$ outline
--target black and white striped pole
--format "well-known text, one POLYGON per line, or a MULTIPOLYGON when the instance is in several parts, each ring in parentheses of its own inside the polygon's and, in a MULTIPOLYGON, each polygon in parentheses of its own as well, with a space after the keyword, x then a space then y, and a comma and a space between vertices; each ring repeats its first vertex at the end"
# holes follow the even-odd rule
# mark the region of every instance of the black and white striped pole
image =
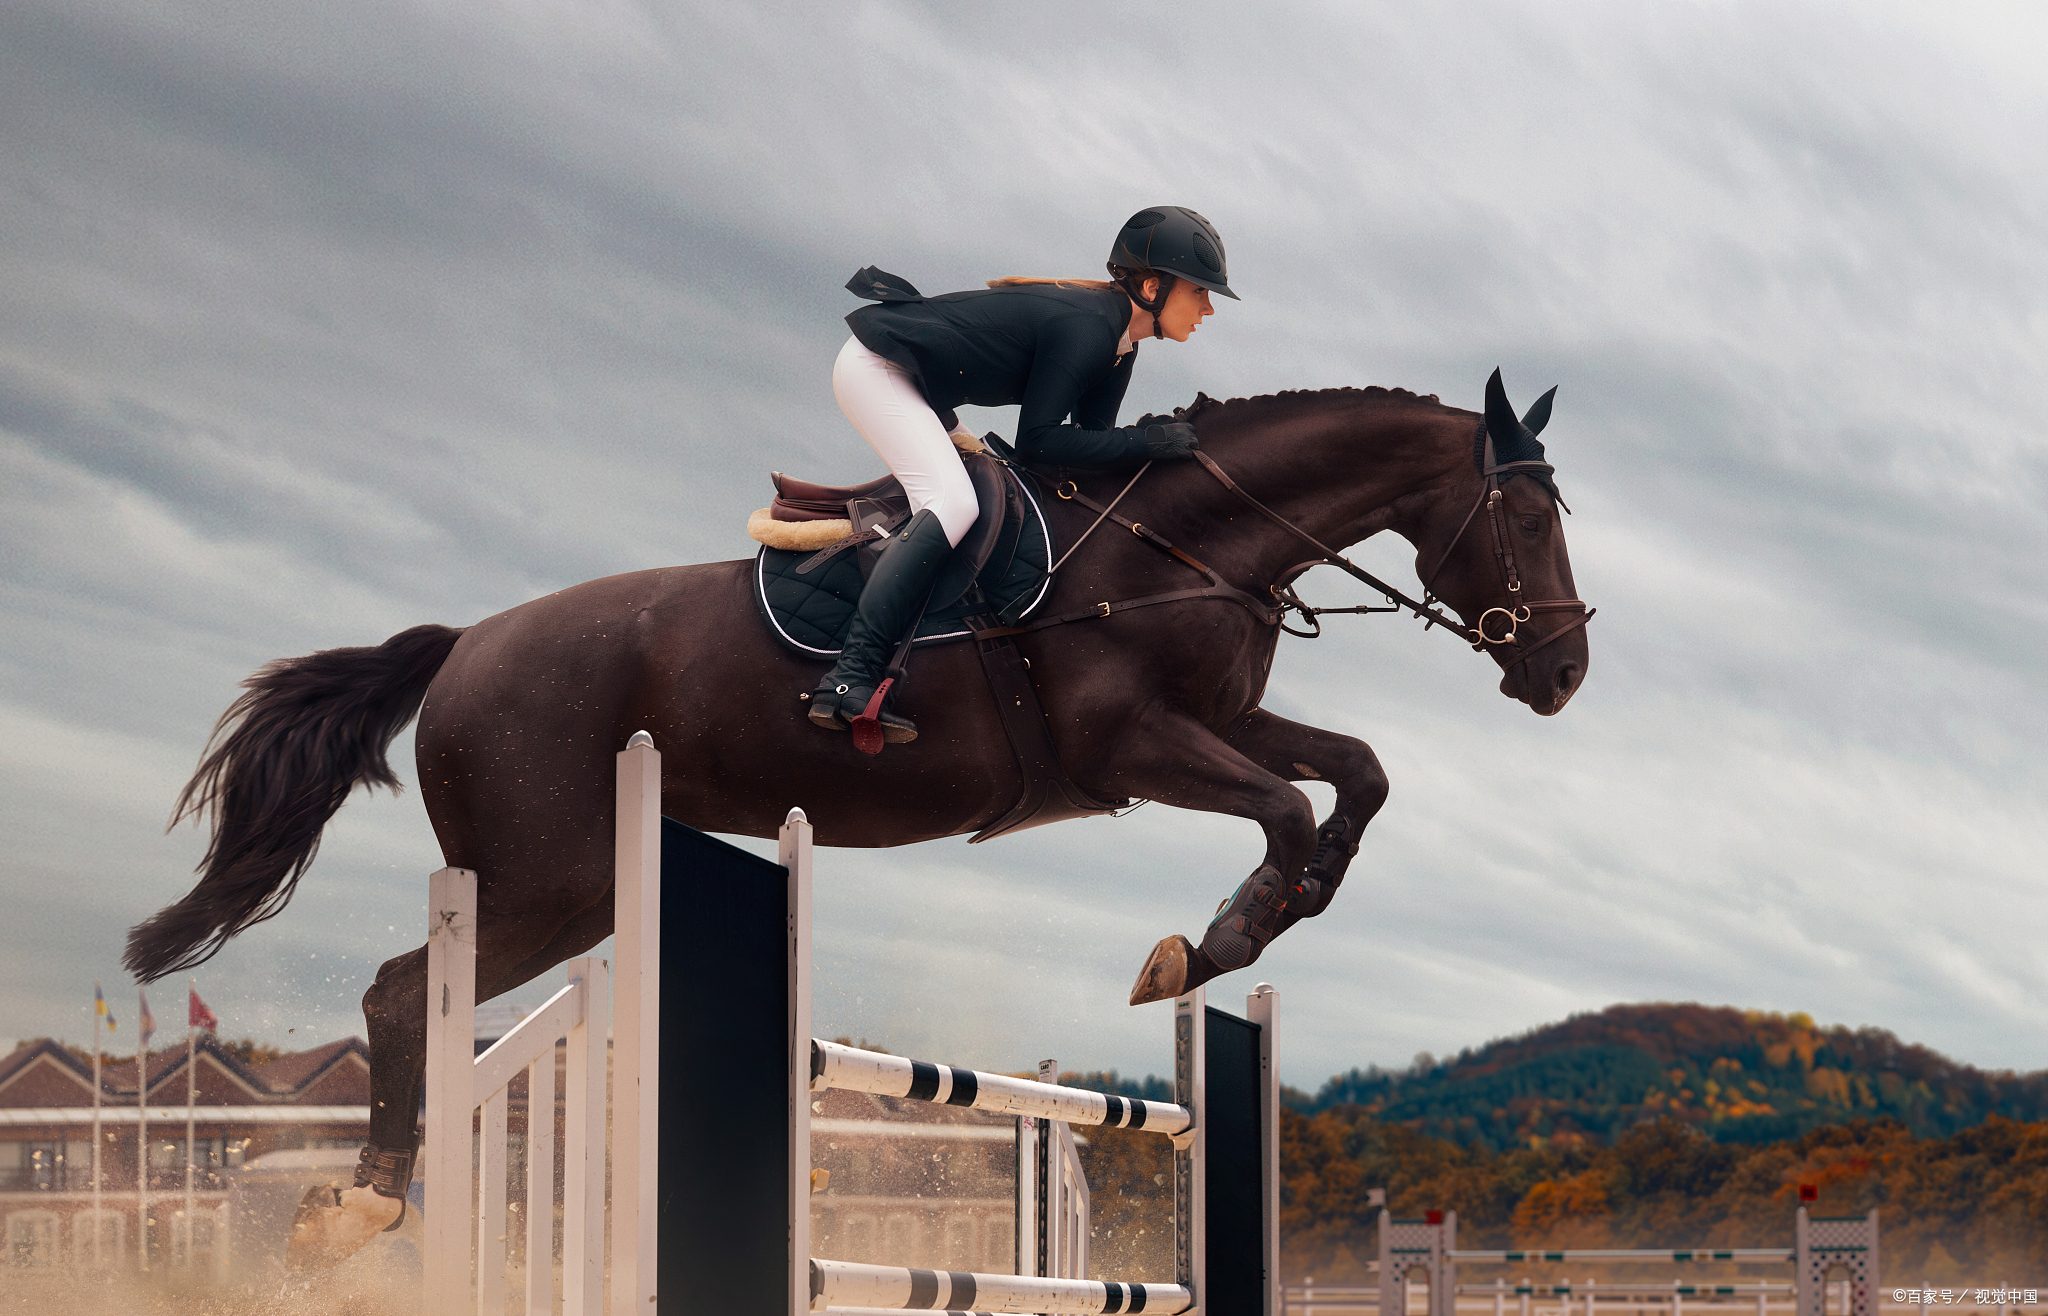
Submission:
POLYGON ((817 1259, 811 1265, 812 1310, 839 1312, 867 1310, 896 1311, 910 1310, 1030 1312, 1042 1316, 1086 1316, 1142 1312, 1170 1316, 1192 1311, 1192 1295, 1182 1285, 1107 1282, 1087 1279, 953 1272, 817 1259))
POLYGON ((1146 1129, 1171 1136, 1186 1130, 1193 1121, 1192 1113, 1183 1105, 1128 1098, 869 1051, 815 1039, 812 1043, 812 1089, 855 1091, 1011 1115, 1022 1115, 1074 1124, 1146 1129))

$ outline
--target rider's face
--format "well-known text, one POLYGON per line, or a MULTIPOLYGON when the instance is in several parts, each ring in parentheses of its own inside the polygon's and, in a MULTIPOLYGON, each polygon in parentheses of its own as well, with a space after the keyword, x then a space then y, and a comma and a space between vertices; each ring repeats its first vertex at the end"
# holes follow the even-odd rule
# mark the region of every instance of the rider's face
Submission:
POLYGON ((1158 316, 1158 324, 1164 336, 1178 342, 1186 342, 1203 320, 1214 312, 1208 290, 1184 280, 1177 280, 1158 316))

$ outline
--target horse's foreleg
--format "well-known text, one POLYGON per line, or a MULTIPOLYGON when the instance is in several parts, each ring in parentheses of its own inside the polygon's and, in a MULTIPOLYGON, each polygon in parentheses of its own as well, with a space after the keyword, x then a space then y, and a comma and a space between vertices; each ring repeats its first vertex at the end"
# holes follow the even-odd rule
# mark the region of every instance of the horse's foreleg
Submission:
POLYGON ((1310 898, 1303 881, 1315 846, 1315 818, 1307 797, 1278 774, 1252 760, 1187 714, 1160 705, 1141 713, 1128 740, 1119 745, 1115 766, 1117 785, 1123 792, 1179 807, 1244 817, 1259 823, 1268 841, 1264 862, 1222 903, 1197 946, 1177 934, 1158 943, 1140 974, 1130 997, 1133 1004, 1176 996, 1223 972, 1245 967, 1256 960, 1266 944, 1286 926, 1289 905, 1310 898))
POLYGON ((1282 928, 1303 917, 1312 917, 1326 910, 1358 849, 1362 831, 1386 801, 1388 780, 1372 749, 1359 739, 1292 722, 1260 709, 1250 713, 1229 740, 1229 745, 1263 768, 1289 781, 1326 780, 1338 791, 1333 811, 1317 830, 1315 851, 1307 871, 1311 898, 1301 910, 1290 907, 1282 928))

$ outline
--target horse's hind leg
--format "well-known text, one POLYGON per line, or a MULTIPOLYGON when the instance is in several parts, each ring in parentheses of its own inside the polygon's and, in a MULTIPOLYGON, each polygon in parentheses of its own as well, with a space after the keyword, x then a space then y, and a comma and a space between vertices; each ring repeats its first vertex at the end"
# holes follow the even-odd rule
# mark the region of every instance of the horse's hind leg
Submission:
POLYGON ((363 999, 370 1053, 371 1093, 370 1135, 350 1187, 332 1183, 309 1189, 299 1203, 291 1227, 283 1264, 289 1272, 325 1269, 355 1253, 381 1230, 393 1227, 402 1219, 404 1194, 412 1176, 417 1145, 416 1122, 425 1052, 426 986, 426 948, 421 947, 384 963, 363 999))
POLYGON ((1309 897, 1303 882, 1315 845, 1315 818, 1307 798, 1280 775, 1251 760, 1185 712, 1156 705, 1141 714, 1131 736, 1119 746, 1113 766, 1115 787, 1125 793, 1180 807, 1244 817, 1260 823, 1268 841, 1264 861, 1220 906, 1197 947, 1180 935, 1163 939, 1154 949, 1132 990, 1131 1004, 1170 998, 1225 972, 1249 966, 1282 928, 1290 906, 1309 897))
POLYGON ((479 999, 506 991, 533 980, 568 960, 593 948, 615 931, 614 889, 608 887, 600 899, 565 922, 549 941, 532 955, 505 970, 500 981, 487 982, 480 978, 479 999))
MULTIPOLYGON (((394 1226, 402 1216, 402 1198, 412 1177, 418 1144, 418 1112, 426 1058, 427 949, 423 946, 385 962, 363 999, 371 1066, 371 1113, 369 1141, 353 1187, 314 1188, 299 1205, 286 1257, 287 1269, 308 1270, 327 1267, 354 1253, 380 1229, 394 1226)), ((517 886, 479 892, 477 994, 483 1000, 518 986, 575 951, 570 949, 546 964, 538 962, 563 940, 559 909, 504 908, 517 886)), ((603 938, 601 933, 583 941, 583 949, 603 938)))
MULTIPOLYGON (((416 1148, 418 1107, 425 1066, 426 948, 422 946, 384 963, 363 999, 369 1044, 373 1088, 369 1142, 379 1148, 406 1151, 416 1148)), ((513 941, 487 925, 481 930, 477 985, 478 1000, 485 1000, 515 988, 599 942, 611 932, 611 898, 608 890, 602 899, 574 917, 541 946, 533 946, 533 932, 513 941)), ((504 920, 532 928, 532 920, 504 920)))
POLYGON ((1358 849, 1361 833, 1385 802, 1389 782, 1370 746, 1355 738, 1296 723, 1256 708, 1229 739, 1229 744, 1253 762, 1288 781, 1319 780, 1330 782, 1338 794, 1331 815, 1318 827, 1315 851, 1307 871, 1310 899, 1303 909, 1289 908, 1281 929, 1304 917, 1313 917, 1326 910, 1358 849))
MULTIPOLYGON (((425 1063, 427 948, 423 946, 385 962, 362 1000, 369 1037, 372 1082, 370 1143, 381 1149, 409 1152, 417 1147, 417 1116, 425 1063)), ((611 902, 608 894, 558 927, 558 912, 479 910, 477 1000, 486 1000, 515 988, 609 935, 611 902)))

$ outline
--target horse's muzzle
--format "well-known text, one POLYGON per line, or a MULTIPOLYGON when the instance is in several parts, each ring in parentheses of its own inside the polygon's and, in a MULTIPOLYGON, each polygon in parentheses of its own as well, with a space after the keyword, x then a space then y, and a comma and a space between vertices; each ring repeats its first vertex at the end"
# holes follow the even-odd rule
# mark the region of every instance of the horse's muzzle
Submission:
POLYGON ((1531 664, 1515 664, 1505 672, 1499 686, 1501 693, 1512 699, 1528 704, 1538 715, 1551 716, 1561 711, 1583 681, 1585 666, 1584 661, 1560 654, 1561 660, 1554 666, 1544 665, 1531 672, 1531 664))

